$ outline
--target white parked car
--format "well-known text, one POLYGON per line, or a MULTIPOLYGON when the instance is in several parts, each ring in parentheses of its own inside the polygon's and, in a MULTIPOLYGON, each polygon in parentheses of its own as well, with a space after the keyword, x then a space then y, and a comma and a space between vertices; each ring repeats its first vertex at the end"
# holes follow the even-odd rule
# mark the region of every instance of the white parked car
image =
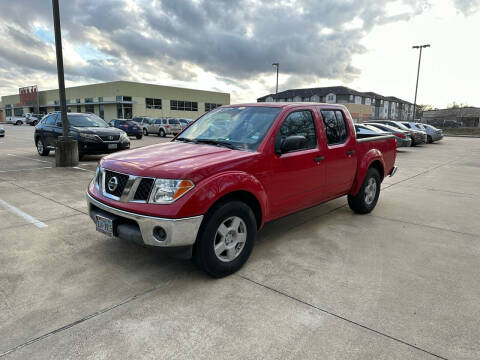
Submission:
POLYGON ((21 116, 15 116, 7 117, 6 119, 6 123, 9 124, 19 125, 26 124, 30 124, 34 123, 35 125, 39 122, 40 118, 31 114, 32 113, 27 113, 21 116))

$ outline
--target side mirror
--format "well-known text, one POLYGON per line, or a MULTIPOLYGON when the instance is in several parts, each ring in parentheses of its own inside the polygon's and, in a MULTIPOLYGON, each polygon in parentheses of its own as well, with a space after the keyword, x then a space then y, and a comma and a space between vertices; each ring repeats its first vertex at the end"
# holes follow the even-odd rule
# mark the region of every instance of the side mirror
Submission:
POLYGON ((306 141, 307 141, 305 136, 296 135, 294 136, 290 136, 285 139, 281 142, 280 146, 276 145, 275 153, 278 154, 282 154, 302 149, 305 147, 306 141))

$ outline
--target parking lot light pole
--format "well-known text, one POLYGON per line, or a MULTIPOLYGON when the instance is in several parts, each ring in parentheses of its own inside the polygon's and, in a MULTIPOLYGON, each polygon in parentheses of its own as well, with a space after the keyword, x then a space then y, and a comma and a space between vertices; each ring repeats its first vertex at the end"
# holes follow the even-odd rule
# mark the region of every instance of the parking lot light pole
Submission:
POLYGON ((277 61, 276 63, 272 63, 272 66, 276 67, 276 90, 275 94, 279 93, 278 92, 278 84, 279 68, 279 64, 277 61))
POLYGON ((422 49, 425 48, 430 47, 430 44, 423 44, 425 45, 412 46, 413 49, 419 49, 419 57, 417 73, 416 86, 415 92, 414 105, 412 119, 413 123, 415 120, 416 109, 416 105, 418 86, 419 76, 421 60, 422 53, 422 49))
POLYGON ((62 136, 59 137, 56 143, 55 156, 57 167, 70 167, 78 165, 78 142, 69 135, 69 130, 67 114, 65 89, 64 74, 63 58, 60 21, 59 6, 58 0, 52 0, 56 52, 59 93, 62 127, 62 136))

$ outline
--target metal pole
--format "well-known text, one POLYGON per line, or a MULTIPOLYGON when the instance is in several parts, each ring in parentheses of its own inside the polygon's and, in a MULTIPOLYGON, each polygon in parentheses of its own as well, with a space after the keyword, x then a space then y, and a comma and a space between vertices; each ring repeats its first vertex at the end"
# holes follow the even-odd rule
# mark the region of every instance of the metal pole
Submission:
POLYGON ((416 105, 417 96, 418 86, 419 76, 421 60, 422 51, 422 47, 420 47, 419 58, 417 72, 416 87, 415 91, 414 106, 413 110, 412 121, 415 121, 416 105))
POLYGON ((276 95, 278 92, 278 81, 279 71, 279 67, 277 64, 276 71, 276 95))
POLYGON ((276 63, 271 63, 273 64, 271 65, 276 67, 276 90, 275 94, 279 93, 278 92, 278 84, 279 68, 279 64, 278 62, 276 63))
POLYGON ((418 86, 419 78, 420 66, 421 62, 422 50, 424 48, 430 47, 429 43, 424 45, 414 46, 411 48, 416 49, 420 49, 419 56, 417 72, 416 87, 415 92, 414 105, 412 117, 412 121, 415 121, 416 109, 416 105, 418 86))
POLYGON ((68 136, 68 124, 66 102, 65 87, 64 76, 63 55, 62 51, 61 30, 60 22, 59 5, 58 0, 52 0, 53 13, 54 25, 55 41, 56 49, 57 67, 58 77, 59 91, 60 105, 62 124, 63 136, 66 137, 68 136))

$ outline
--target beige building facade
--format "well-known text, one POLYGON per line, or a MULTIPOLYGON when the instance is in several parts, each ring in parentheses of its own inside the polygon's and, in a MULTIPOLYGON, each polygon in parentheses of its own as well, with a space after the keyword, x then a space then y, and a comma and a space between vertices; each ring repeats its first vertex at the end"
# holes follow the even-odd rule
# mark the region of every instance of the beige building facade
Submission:
MULTIPOLYGON (((100 116, 107 121, 117 118, 130 118, 138 116, 145 116, 155 118, 165 117, 195 119, 216 107, 223 105, 230 104, 230 93, 225 93, 199 90, 124 81, 111 82, 66 88, 67 110, 71 112, 90 112, 100 116)), ((20 96, 16 94, 2 97, 2 107, 4 117, 15 116, 21 116, 26 113, 33 113, 37 111, 36 106, 27 106, 20 104, 20 96)), ((59 110, 59 97, 58 90, 38 91, 38 109, 41 114, 59 110)))

